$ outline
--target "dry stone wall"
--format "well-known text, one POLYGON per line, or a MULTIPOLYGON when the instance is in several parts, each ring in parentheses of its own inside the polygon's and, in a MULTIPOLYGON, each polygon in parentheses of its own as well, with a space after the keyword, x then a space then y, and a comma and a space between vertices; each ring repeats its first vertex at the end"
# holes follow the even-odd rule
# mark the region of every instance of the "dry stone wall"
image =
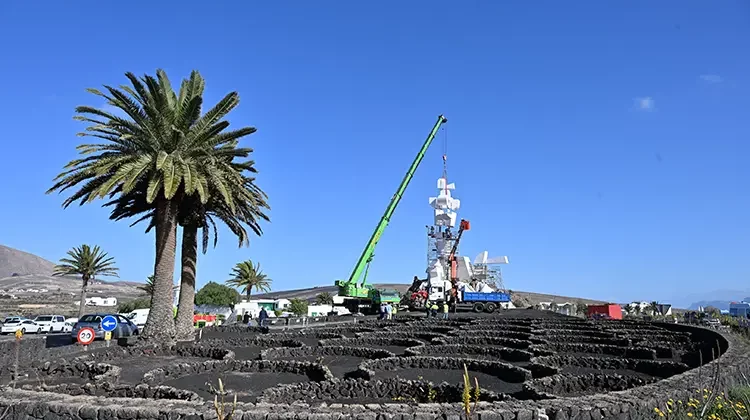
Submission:
MULTIPOLYGON (((650 366, 667 376, 663 369, 674 368, 676 375, 637 387, 632 376, 618 378, 614 376, 579 375, 574 378, 560 373, 541 378, 527 379, 529 396, 536 392, 536 398, 526 401, 509 400, 478 403, 478 420, 570 420, 634 419, 650 418, 654 408, 670 399, 685 399, 695 393, 696 384, 709 384, 714 378, 720 387, 735 385, 750 374, 750 345, 736 337, 701 328, 669 324, 654 324, 650 331, 671 331, 674 337, 687 336, 697 343, 691 360, 670 362, 633 358, 623 359, 633 371, 650 366), (583 395, 572 397, 559 396, 566 393, 577 394, 618 388, 633 387, 616 393, 583 395), (693 359, 703 360, 707 366, 678 373, 684 366, 695 367, 699 362, 693 359), (716 354, 723 355, 714 360, 716 354)), ((68 395, 60 389, 50 388, 46 391, 22 389, 4 389, 0 395, 0 416, 4 419, 103 419, 111 420, 124 419, 188 419, 193 420, 214 418, 212 403, 200 400, 188 401, 170 399, 168 391, 158 394, 155 387, 141 386, 142 397, 135 391, 128 395, 125 390, 98 391, 94 389, 84 395, 68 395), (132 398, 117 398, 125 394, 132 398)), ((283 390, 291 387, 270 389, 259 404, 239 404, 234 419, 253 420, 307 419, 314 420, 366 419, 371 420, 425 420, 429 419, 460 420, 461 404, 431 402, 419 404, 407 401, 395 401, 391 403, 345 404, 337 403, 285 404, 286 395, 316 395, 317 385, 305 384, 287 394, 283 390), (283 402, 271 401, 275 395, 283 402)), ((608 335, 615 330, 616 323, 606 322, 598 323, 530 320, 516 324, 525 327, 533 326, 533 331, 580 331, 583 335, 597 328, 608 335)), ((374 397, 391 395, 377 390, 391 385, 377 385, 377 381, 342 381, 352 386, 337 387, 332 377, 324 375, 319 388, 343 389, 368 388, 361 395, 374 397)), ((515 350, 530 350, 537 358, 531 362, 543 366, 570 363, 586 364, 587 358, 575 356, 575 360, 543 358, 539 354, 546 346, 527 342, 526 347, 515 350)), ((53 354, 37 343, 37 353, 25 356, 23 364, 53 354)), ((419 396, 413 383, 411 388, 405 385, 397 391, 414 398, 419 396)), ((491 323, 487 319, 465 327, 483 327, 491 323)), ((635 333, 621 327, 619 339, 635 333)), ((634 331, 639 326, 628 322, 621 324, 634 331)), ((228 365, 230 360, 205 362, 228 365)), ((93 387, 105 388, 105 382, 93 387)), ((525 379, 533 375, 531 369, 525 379)), ((382 362, 391 358, 367 363, 382 362)))

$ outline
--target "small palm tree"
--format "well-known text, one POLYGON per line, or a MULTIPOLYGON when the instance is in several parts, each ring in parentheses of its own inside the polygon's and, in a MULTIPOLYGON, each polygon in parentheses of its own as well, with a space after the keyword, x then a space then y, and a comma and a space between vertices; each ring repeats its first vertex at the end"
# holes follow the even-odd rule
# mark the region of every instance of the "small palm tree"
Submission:
POLYGON ((655 316, 660 313, 660 306, 658 302, 656 301, 652 301, 649 305, 649 309, 652 315, 655 316))
POLYGON ((231 274, 233 277, 225 282, 230 286, 241 289, 246 295, 249 301, 253 288, 254 290, 266 292, 270 291, 270 283, 273 281, 263 273, 259 263, 254 264, 250 259, 239 263, 235 266, 231 274))
POLYGON ((634 314, 635 310, 636 310, 635 305, 631 304, 627 304, 624 309, 627 315, 631 315, 634 314))
POLYGON ((576 311, 578 315, 586 315, 588 311, 588 305, 582 302, 577 302, 576 305, 576 311))
MULTIPOLYGON (((148 276, 147 279, 146 283, 144 285, 138 286, 138 289, 142 291, 147 295, 149 296, 149 298, 153 296, 154 290, 154 276, 148 276)), ((178 286, 173 286, 173 291, 176 291, 178 288, 178 286)))
POLYGON ((146 284, 139 286, 138 285, 138 289, 142 291, 150 297, 153 296, 154 288, 154 276, 148 276, 147 279, 146 284))
POLYGON ((330 293, 326 292, 320 292, 316 297, 316 303, 319 305, 332 305, 333 303, 333 297, 330 293))
POLYGON ((89 281, 94 280, 98 276, 109 276, 118 277, 118 269, 115 265, 114 258, 110 257, 97 246, 92 247, 85 244, 67 251, 68 258, 64 258, 60 259, 60 263, 54 267, 53 275, 57 276, 74 275, 80 275, 82 280, 78 317, 79 319, 83 316, 86 304, 86 294, 89 281))

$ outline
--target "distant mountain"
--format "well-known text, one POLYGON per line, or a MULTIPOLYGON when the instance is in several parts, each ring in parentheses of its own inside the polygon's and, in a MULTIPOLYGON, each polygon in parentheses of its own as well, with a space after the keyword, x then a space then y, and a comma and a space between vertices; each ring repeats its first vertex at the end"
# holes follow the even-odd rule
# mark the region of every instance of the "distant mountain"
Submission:
POLYGON ((51 275, 55 264, 47 260, 32 254, 12 248, 6 246, 0 245, 0 278, 23 275, 51 275))
POLYGON ((700 307, 707 308, 705 307, 712 306, 717 308, 720 310, 728 310, 730 305, 731 301, 715 300, 717 301, 699 301, 693 303, 687 308, 691 310, 696 310, 700 307))
MULTIPOLYGON (((674 303, 675 307, 682 307, 695 310, 699 307, 713 306, 719 309, 728 310, 731 302, 743 300, 743 297, 750 295, 750 290, 715 290, 713 291, 705 292, 698 294, 693 294, 680 299, 676 299, 674 303)), ((746 300, 749 298, 744 298, 746 300)))

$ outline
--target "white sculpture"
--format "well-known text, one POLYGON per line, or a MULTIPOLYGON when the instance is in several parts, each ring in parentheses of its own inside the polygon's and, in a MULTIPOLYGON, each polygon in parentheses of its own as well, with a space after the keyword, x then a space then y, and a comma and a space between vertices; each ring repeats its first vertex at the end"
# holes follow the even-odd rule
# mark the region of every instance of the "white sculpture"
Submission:
POLYGON ((453 183, 448 184, 446 177, 442 177, 437 180, 437 187, 440 192, 436 197, 429 197, 429 204, 434 208, 434 225, 436 226, 455 227, 457 215, 456 212, 460 207, 460 200, 456 199, 451 196, 451 190, 455 190, 455 184, 453 183))

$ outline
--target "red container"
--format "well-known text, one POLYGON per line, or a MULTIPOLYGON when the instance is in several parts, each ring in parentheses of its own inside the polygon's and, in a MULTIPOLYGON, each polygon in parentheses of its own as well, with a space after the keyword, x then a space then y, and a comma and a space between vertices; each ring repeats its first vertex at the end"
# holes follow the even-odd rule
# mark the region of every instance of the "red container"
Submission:
POLYGON ((587 317, 591 318, 596 315, 603 316, 607 318, 614 319, 623 319, 622 312, 620 305, 616 304, 605 304, 603 305, 589 305, 587 308, 587 317))

